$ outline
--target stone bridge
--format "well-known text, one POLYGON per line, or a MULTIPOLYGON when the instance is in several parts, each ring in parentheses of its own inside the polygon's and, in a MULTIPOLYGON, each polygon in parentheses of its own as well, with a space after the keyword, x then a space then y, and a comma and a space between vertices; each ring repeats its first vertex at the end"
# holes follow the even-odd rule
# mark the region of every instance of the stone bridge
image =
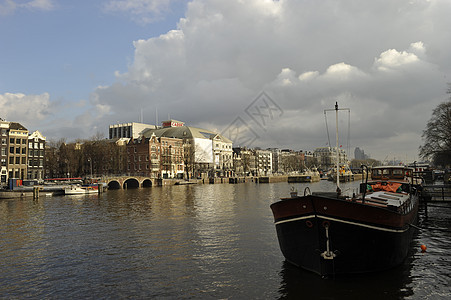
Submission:
POLYGON ((140 176, 136 176, 130 175, 132 176, 107 176, 101 179, 108 185, 108 189, 122 189, 137 188, 150 187, 159 185, 158 179, 148 177, 140 176))

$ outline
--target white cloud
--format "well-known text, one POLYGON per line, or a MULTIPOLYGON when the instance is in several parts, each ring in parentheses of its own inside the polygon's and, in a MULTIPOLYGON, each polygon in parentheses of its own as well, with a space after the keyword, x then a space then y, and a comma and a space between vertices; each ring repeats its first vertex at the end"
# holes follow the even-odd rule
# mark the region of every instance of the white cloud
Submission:
POLYGON ((386 71, 392 70, 400 67, 414 63, 419 61, 418 57, 414 54, 405 51, 399 52, 393 48, 382 53, 379 58, 376 59, 374 64, 379 70, 386 71))
POLYGON ((43 120, 51 115, 51 107, 48 93, 44 93, 40 95, 27 95, 20 93, 6 93, 2 95, 0 93, 0 110, 1 114, 0 117, 7 120, 21 122, 28 124, 37 124, 38 122, 43 120))
POLYGON ((140 23, 151 23, 156 21, 162 18, 170 9, 172 3, 180 0, 108 0, 104 5, 104 11, 109 12, 117 13, 115 12, 124 13, 130 15, 132 19, 140 23))
POLYGON ((26 8, 42 10, 50 10, 54 9, 54 4, 52 0, 34 0, 25 3, 21 5, 22 7, 26 8))
POLYGON ((36 0, 28 1, 6 0, 0 0, 0 15, 7 15, 12 14, 21 9, 47 11, 55 9, 54 0, 36 0))
POLYGON ((299 76, 299 80, 302 81, 306 81, 311 80, 315 78, 319 75, 319 72, 317 71, 307 71, 309 72, 305 72, 300 75, 299 76))
POLYGON ((178 28, 160 36, 135 41, 135 59, 125 73, 117 74, 118 83, 94 91, 94 105, 106 105, 103 122, 130 121, 138 116, 141 108, 152 123, 156 109, 163 116, 169 115, 193 125, 208 124, 217 128, 225 128, 238 117, 259 134, 258 142, 262 146, 272 146, 310 149, 324 144, 323 109, 331 108, 337 99, 342 107, 351 107, 354 121, 355 144, 371 154, 373 149, 381 156, 385 142, 394 149, 397 139, 408 147, 409 156, 414 156, 417 151, 418 138, 430 115, 423 103, 429 103, 430 109, 443 98, 445 86, 444 73, 451 49, 451 45, 444 44, 440 34, 449 35, 450 21, 446 18, 427 19, 436 26, 424 26, 417 21, 435 14, 449 6, 444 1, 413 3, 407 1, 357 4, 348 2, 324 1, 318 2, 239 0, 222 1, 206 0, 190 2, 184 18, 179 21, 178 28), (267 120, 271 127, 262 128, 245 112, 262 90, 266 91, 285 113, 283 119, 267 120), (435 50, 440 45, 440 56, 435 50), (400 128, 399 134, 392 128, 400 128))
MULTIPOLYGON (((310 150, 327 143, 323 110, 332 108, 337 100, 341 107, 351 107, 352 144, 381 159, 391 150, 412 157, 417 153, 419 139, 433 108, 445 98, 446 83, 451 75, 451 17, 451 2, 439 0, 435 1, 385 0, 369 2, 357 2, 330 0, 319 1, 271 0, 194 0, 188 3, 186 12, 175 28, 159 36, 142 36, 133 42, 135 49, 132 61, 125 72, 115 72, 116 83, 97 87, 89 97, 89 101, 83 100, 63 106, 57 101, 50 101, 49 94, 36 95, 8 94, 0 95, 0 117, 28 123, 48 136, 61 135, 71 138, 92 136, 99 127, 106 130, 111 123, 137 121, 143 109, 145 123, 154 123, 157 109, 160 121, 170 116, 193 126, 204 126, 219 130, 240 119, 259 136, 254 145, 310 150), (264 90, 283 112, 267 119, 266 125, 257 124, 255 116, 248 113, 254 104, 262 109, 266 106, 255 99, 264 90), (28 111, 23 111, 25 105, 32 108, 28 111), (58 114, 51 113, 58 108, 58 114)), ((130 16, 138 22, 149 23, 163 18, 180 0, 144 1, 111 0, 106 2, 105 10, 130 16)), ((52 9, 56 5, 51 1, 25 1, 0 0, 0 11, 11 13, 19 9, 52 9)))

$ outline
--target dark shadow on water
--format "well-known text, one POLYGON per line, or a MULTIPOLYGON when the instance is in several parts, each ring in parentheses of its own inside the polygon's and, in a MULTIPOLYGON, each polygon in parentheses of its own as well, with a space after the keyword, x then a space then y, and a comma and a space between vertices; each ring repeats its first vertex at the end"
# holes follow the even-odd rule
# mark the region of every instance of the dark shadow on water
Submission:
POLYGON ((322 278, 317 274, 304 270, 286 262, 283 263, 280 275, 282 279, 279 292, 279 299, 322 299, 326 300, 335 299, 354 299, 359 300, 382 299, 386 300, 397 299, 403 299, 414 294, 410 283, 412 282, 410 274, 414 257, 410 254, 402 265, 388 271, 373 273, 356 275, 338 276, 334 278, 322 278))

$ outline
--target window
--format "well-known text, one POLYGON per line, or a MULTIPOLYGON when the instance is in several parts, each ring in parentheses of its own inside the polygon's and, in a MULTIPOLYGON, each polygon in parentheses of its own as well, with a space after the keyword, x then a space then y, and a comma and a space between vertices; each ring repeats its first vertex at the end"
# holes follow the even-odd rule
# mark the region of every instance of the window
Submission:
POLYGON ((10 147, 10 153, 13 154, 14 152, 14 147, 10 147))
POLYGON ((24 146, 22 149, 22 154, 26 154, 26 149, 24 146))
POLYGON ((31 149, 33 148, 33 143, 31 142, 30 141, 28 146, 30 150, 31 149))
POLYGON ((10 138, 10 144, 14 144, 15 139, 14 138, 10 138))
POLYGON ((27 140, 26 139, 22 139, 22 144, 25 145, 26 145, 27 140))
POLYGON ((16 157, 15 162, 16 164, 20 164, 20 157, 16 157))
POLYGON ((14 157, 10 157, 9 160, 9 164, 14 164, 14 157))
POLYGON ((393 171, 393 175, 403 175, 403 170, 399 169, 394 169, 393 171))
POLYGON ((26 157, 22 157, 22 164, 26 164, 26 157))

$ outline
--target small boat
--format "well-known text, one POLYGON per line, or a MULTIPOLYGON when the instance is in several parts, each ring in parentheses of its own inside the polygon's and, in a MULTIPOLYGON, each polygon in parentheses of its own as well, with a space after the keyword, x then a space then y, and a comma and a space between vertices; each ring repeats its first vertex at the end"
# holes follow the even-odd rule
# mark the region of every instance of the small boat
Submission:
POLYGON ((72 185, 69 187, 64 189, 65 195, 73 195, 90 194, 94 194, 99 192, 99 188, 97 184, 93 185, 72 185))
MULTIPOLYGON (((354 175, 350 168, 347 166, 341 166, 339 172, 339 178, 340 182, 345 182, 354 181, 354 175)), ((329 173, 328 174, 328 180, 331 181, 336 181, 337 179, 337 175, 336 169, 331 169, 329 173)))
POLYGON ((339 185, 339 178, 337 178, 337 192, 329 192, 310 193, 310 188, 305 188, 303 196, 298 196, 296 192, 292 192, 290 198, 284 198, 270 205, 273 215, 278 239, 281 250, 286 260, 297 266, 326 277, 342 274, 354 274, 372 272, 385 270, 401 264, 407 256, 417 223, 419 200, 419 189, 417 184, 414 180, 413 169, 402 166, 373 167, 371 174, 371 182, 366 175, 365 181, 360 184, 358 194, 354 193, 349 196, 342 194, 339 185))
POLYGON ((316 167, 311 169, 309 169, 303 172, 302 176, 306 176, 308 178, 307 182, 316 182, 320 181, 320 174, 316 167))
POLYGON ((298 175, 289 176, 288 178, 288 182, 290 183, 299 182, 316 182, 320 181, 320 175, 319 171, 315 168, 311 169, 307 169, 298 175))

